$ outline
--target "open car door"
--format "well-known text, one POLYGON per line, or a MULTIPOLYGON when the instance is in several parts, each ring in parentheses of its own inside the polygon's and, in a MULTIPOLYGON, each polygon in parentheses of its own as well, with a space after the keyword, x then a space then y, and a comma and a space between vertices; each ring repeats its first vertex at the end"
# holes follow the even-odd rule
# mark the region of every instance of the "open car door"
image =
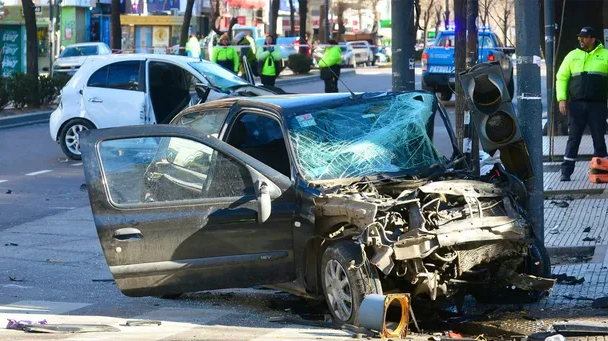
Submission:
POLYGON ((203 290, 289 282, 295 279, 295 270, 292 233, 295 192, 288 178, 218 139, 205 137, 192 128, 166 125, 122 127, 113 129, 91 130, 81 135, 81 145, 89 197, 100 242, 108 265, 121 292, 129 296, 158 296, 203 290))

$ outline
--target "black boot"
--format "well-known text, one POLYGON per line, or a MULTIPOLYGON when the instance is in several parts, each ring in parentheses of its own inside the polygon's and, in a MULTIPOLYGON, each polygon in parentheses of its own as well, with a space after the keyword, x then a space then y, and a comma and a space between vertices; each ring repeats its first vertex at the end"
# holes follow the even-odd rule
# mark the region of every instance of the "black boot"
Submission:
POLYGON ((569 181, 571 180, 570 175, 566 174, 562 174, 560 180, 561 181, 569 181))

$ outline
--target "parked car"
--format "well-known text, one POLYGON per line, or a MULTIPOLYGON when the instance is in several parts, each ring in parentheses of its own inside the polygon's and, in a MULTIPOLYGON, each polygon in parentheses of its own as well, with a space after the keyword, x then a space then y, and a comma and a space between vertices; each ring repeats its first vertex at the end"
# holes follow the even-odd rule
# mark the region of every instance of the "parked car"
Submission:
POLYGON ((351 41, 346 44, 351 45, 353 49, 355 59, 357 64, 363 64, 368 66, 375 65, 375 61, 374 54, 373 50, 369 42, 364 40, 359 41, 351 41))
MULTIPOLYGON (((440 31, 433 45, 427 47, 423 52, 421 57, 422 79, 422 87, 427 90, 439 93, 441 100, 446 101, 450 100, 455 88, 455 80, 454 51, 455 34, 454 30, 448 30, 444 31, 440 31)), ((499 62, 503 69, 503 74, 504 78, 507 82, 508 90, 512 99, 514 93, 513 64, 513 58, 509 56, 516 50, 512 47, 505 47, 499 37, 492 30, 482 29, 479 32, 479 52, 478 59, 480 63, 485 62, 499 62)))
POLYGON ((389 292, 406 292, 435 299, 460 293, 483 297, 498 297, 538 299, 547 289, 537 289, 538 276, 550 275, 550 265, 544 245, 537 243, 523 204, 527 199, 526 187, 516 187, 517 178, 497 165, 488 177, 475 177, 470 170, 454 167, 462 159, 447 112, 435 95, 425 91, 389 93, 289 95, 223 99, 191 107, 174 117, 168 125, 135 126, 85 131, 81 145, 89 198, 105 259, 120 291, 129 296, 162 296, 202 290, 263 285, 326 301, 336 324, 358 324, 359 305, 366 294, 389 292), (451 159, 440 156, 426 130, 435 114, 441 119, 454 147, 451 159))
POLYGON ((197 103, 229 96, 253 96, 275 94, 278 89, 274 91, 248 83, 215 63, 181 56, 148 54, 91 56, 82 66, 61 91, 58 108, 50 115, 50 133, 52 138, 60 144, 64 154, 73 159, 80 159, 79 142, 78 134, 83 130, 131 125, 166 123, 184 108, 197 103))
MULTIPOLYGON (((367 48, 364 44, 357 45, 358 42, 348 42, 339 44, 341 51, 342 60, 341 65, 343 67, 355 67, 360 64, 369 65, 376 62, 370 47, 369 49, 369 43, 365 42, 363 43, 367 43, 367 48)), ((319 46, 315 48, 313 57, 314 65, 318 67, 319 62, 322 58, 325 51, 325 46, 319 46)))
POLYGON ((111 49, 104 43, 80 43, 67 46, 55 61, 52 68, 52 74, 65 74, 70 76, 74 75, 84 62, 89 56, 108 55, 112 53, 111 49))

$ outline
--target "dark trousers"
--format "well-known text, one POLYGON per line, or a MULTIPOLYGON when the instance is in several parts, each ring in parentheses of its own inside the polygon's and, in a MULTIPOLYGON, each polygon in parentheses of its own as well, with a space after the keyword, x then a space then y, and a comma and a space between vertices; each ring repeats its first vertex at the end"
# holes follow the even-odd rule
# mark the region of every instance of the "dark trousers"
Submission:
POLYGON ((567 143, 563 162, 561 168, 562 174, 570 175, 574 172, 575 163, 578 153, 581 140, 586 127, 589 126, 593 142, 594 152, 594 156, 601 157, 605 157, 608 155, 604 136, 606 132, 606 121, 608 113, 607 103, 604 101, 598 102, 576 101, 570 101, 568 104, 569 128, 569 137, 567 143))
POLYGON ((333 75, 330 79, 326 79, 324 80, 325 84, 325 93, 337 93, 338 91, 338 78, 337 78, 334 76, 333 75))
POLYGON ((268 76, 262 75, 260 76, 262 84, 266 86, 275 86, 276 76, 268 76))

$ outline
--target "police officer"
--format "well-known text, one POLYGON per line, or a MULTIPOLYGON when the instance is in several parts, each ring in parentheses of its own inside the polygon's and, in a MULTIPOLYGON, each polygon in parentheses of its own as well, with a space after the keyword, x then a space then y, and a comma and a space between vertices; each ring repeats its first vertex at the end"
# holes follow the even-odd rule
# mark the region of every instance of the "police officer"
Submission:
POLYGON ((606 130, 608 87, 608 52, 597 38, 597 32, 592 27, 583 27, 578 35, 580 47, 570 52, 564 59, 556 75, 556 96, 559 103, 559 110, 562 115, 569 115, 569 136, 563 162, 561 166, 561 181, 569 181, 574 169, 579 147, 585 128, 589 126, 593 140, 594 156, 603 157, 608 156, 604 136, 606 130))
POLYGON ((321 60, 319 61, 320 73, 321 78, 325 81, 325 93, 338 93, 338 79, 340 75, 340 64, 342 60, 341 53, 341 49, 336 40, 330 38, 329 42, 330 46, 326 47, 324 54, 321 60))

